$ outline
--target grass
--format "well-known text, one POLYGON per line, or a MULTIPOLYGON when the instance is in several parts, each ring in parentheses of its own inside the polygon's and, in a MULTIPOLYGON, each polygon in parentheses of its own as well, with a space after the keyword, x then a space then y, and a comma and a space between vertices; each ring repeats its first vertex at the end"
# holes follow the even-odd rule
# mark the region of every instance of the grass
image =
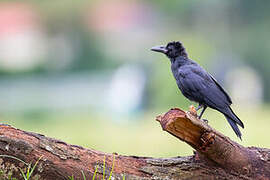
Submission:
POLYGON ((98 167, 96 166, 92 179, 93 180, 95 180, 96 175, 98 167))
POLYGON ((105 164, 106 158, 106 156, 104 156, 103 167, 103 180, 105 180, 105 169, 106 171, 105 167, 106 163, 105 164))
POLYGON ((33 167, 31 167, 31 163, 28 164, 27 170, 25 174, 24 173, 22 169, 20 167, 20 171, 24 179, 25 180, 30 180, 30 178, 32 175, 39 161, 42 157, 40 157, 36 162, 33 167))
MULTIPOLYGON (((111 180, 112 179, 112 175, 114 168, 115 158, 115 154, 113 154, 113 159, 112 166, 109 176, 108 180, 111 180)), ((103 165, 103 171, 102 178, 103 176, 102 180, 105 180, 105 176, 106 176, 105 172, 106 168, 105 166, 106 162, 106 156, 104 156, 103 165)), ((96 178, 97 170, 98 170, 98 166, 96 166, 92 179, 93 180, 97 179, 96 178)), ((87 180, 85 175, 83 171, 81 171, 83 178, 83 180, 87 180)), ((69 180, 76 180, 74 176, 72 175, 73 176, 69 177, 69 180)), ((123 176, 123 180, 125 180, 125 176, 123 176)))
MULTIPOLYGON (((114 169, 115 155, 114 153, 113 155, 113 159, 112 168, 109 176, 109 180, 111 180, 112 174, 114 169)), ((105 163, 105 158, 104 161, 105 163)), ((104 165, 104 167, 105 167, 105 166, 104 165)))
MULTIPOLYGON (((30 180, 31 177, 38 163, 42 157, 42 156, 37 160, 33 167, 32 167, 31 163, 27 163, 20 159, 14 156, 6 155, 0 155, 0 157, 11 158, 21 162, 26 165, 27 165, 27 169, 25 174, 21 168, 19 168, 24 180, 30 180)), ((108 180, 110 180, 112 179, 112 175, 114 168, 115 158, 115 154, 113 154, 113 158, 112 167, 109 176, 108 180)), ((104 156, 103 165, 103 176, 102 180, 105 180, 105 176, 106 176, 105 172, 106 166, 105 168, 106 160, 106 156, 104 156)), ((96 166, 92 179, 93 180, 95 180, 97 172, 98 166, 96 166)), ((86 180, 86 177, 83 171, 81 171, 83 178, 83 180, 86 180)), ((69 177, 69 180, 75 180, 75 177, 72 175, 73 176, 69 177)), ((12 180, 17 180, 16 178, 12 178, 11 176, 7 179, 12 180)), ((2 170, 1 172, 0 170, 0 179, 3 174, 2 170)), ((125 176, 123 176, 123 180, 125 179, 125 176)))
MULTIPOLYGON (((20 159, 14 156, 6 155, 0 155, 0 157, 11 158, 21 162, 26 165, 27 165, 27 169, 25 174, 21 168, 19 168, 19 169, 24 180, 30 180, 31 177, 38 163, 42 157, 42 156, 37 160, 33 167, 32 167, 31 163, 27 163, 20 159)), ((7 179, 12 180, 16 180, 16 178, 12 178, 11 176, 7 179)), ((3 175, 3 173, 2 171, 0 175, 3 175)))

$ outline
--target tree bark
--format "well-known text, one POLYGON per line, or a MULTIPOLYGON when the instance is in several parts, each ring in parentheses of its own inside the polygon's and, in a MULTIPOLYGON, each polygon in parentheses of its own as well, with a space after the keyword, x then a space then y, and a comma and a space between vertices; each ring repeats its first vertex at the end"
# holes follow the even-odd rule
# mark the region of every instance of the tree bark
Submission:
POLYGON ((204 122, 198 119, 193 107, 189 112, 185 112, 179 109, 172 109, 165 114, 157 117, 163 129, 193 147, 197 151, 194 155, 185 157, 163 158, 154 158, 131 156, 124 156, 116 154, 108 154, 74 145, 68 144, 62 141, 47 137, 43 135, 35 133, 23 131, 7 125, 0 124, 0 179, 8 179, 13 178, 22 179, 22 174, 19 169, 26 171, 28 163, 34 164, 38 163, 31 178, 42 180, 68 179, 72 176, 76 179, 83 179, 83 174, 88 179, 92 179, 95 173, 96 179, 109 178, 111 173, 111 179, 142 179, 146 180, 151 179, 166 179, 170 180, 179 179, 270 179, 270 149, 252 147, 246 148, 234 142, 220 133, 213 129, 204 122))

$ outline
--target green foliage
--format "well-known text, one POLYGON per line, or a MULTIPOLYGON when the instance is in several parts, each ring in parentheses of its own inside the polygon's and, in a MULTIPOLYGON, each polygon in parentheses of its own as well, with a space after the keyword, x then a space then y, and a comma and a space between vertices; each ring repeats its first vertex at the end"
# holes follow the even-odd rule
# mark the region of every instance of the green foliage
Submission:
MULTIPOLYGON (((42 157, 42 156, 37 160, 33 167, 32 168, 31 163, 27 163, 20 159, 14 156, 6 155, 0 155, 0 157, 2 157, 11 158, 21 162, 28 167, 27 168, 26 173, 24 173, 24 172, 20 167, 19 169, 21 173, 22 177, 23 175, 24 180, 30 180, 31 177, 38 163, 42 157)), ((10 174, 9 180, 10 179, 11 180, 16 180, 16 178, 12 178, 10 174)), ((0 171, 0 178, 1 176, 2 174, 3 176, 3 171, 0 171)))
POLYGON ((14 156, 6 155, 0 155, 0 157, 2 157, 11 158, 19 161, 28 166, 29 164, 18 158, 14 156))
POLYGON ((105 170, 106 166, 105 168, 106 163, 105 165, 106 156, 104 155, 103 168, 103 180, 105 180, 105 170))
MULTIPOLYGON (((106 156, 104 155, 103 165, 103 169, 102 180, 106 180, 105 178, 106 174, 106 166, 105 168, 106 162, 106 156)), ((114 169, 115 155, 116 154, 113 154, 113 158, 112 167, 110 172, 109 177, 107 180, 111 180, 112 178, 112 174, 114 169)), ((98 166, 96 166, 92 179, 93 180, 95 180, 98 168, 98 166)), ((85 175, 83 171, 81 171, 83 178, 83 180, 87 180, 86 179, 85 175)), ((73 175, 69 177, 69 180, 75 180, 75 178, 73 175)), ((125 176, 123 176, 123 180, 125 179, 125 176)))
POLYGON ((87 180, 86 179, 85 175, 83 171, 81 171, 83 178, 83 180, 87 180))
POLYGON ((19 168, 24 179, 25 180, 30 180, 30 178, 36 167, 40 159, 34 164, 34 165, 32 168, 31 164, 30 162, 27 168, 26 174, 24 174, 23 170, 20 168, 19 168))
POLYGON ((95 180, 96 175, 98 168, 98 166, 96 166, 92 179, 93 180, 95 180))
MULTIPOLYGON (((6 155, 0 155, 0 157, 11 158, 19 161, 28 166, 25 173, 21 168, 19 168, 24 180, 30 180, 36 167, 38 164, 38 163, 42 157, 42 156, 38 159, 34 165, 33 167, 31 164, 32 163, 27 163, 20 159, 14 156, 6 155)), ((113 154, 113 158, 112 167, 109 176, 108 180, 111 180, 114 168, 115 158, 115 154, 113 154)), ((103 169, 103 178, 101 179, 105 180, 105 176, 106 176, 105 172, 106 166, 105 168, 106 161, 106 157, 104 154, 103 169)), ((95 180, 96 174, 97 174, 98 166, 96 166, 92 179, 93 180, 95 180)), ((86 177, 83 171, 81 171, 83 178, 83 180, 86 180, 86 177)), ((69 180, 74 180, 76 179, 73 175, 69 177, 69 180)), ((0 172, 0 178, 2 177, 4 172, 1 169, 0 172)), ((16 178, 12 178, 10 174, 9 180, 16 180, 16 178)), ((125 176, 123 176, 123 179, 125 179, 125 176)))
POLYGON ((112 174, 114 169, 115 155, 116 154, 113 154, 113 158, 112 167, 109 178, 108 180, 111 180, 112 174))
POLYGON ((69 177, 69 180, 75 180, 73 175, 69 177))

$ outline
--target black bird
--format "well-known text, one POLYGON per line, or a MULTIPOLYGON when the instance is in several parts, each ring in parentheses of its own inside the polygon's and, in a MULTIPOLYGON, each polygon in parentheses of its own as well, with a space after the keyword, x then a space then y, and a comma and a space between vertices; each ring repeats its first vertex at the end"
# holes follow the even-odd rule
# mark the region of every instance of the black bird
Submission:
POLYGON ((181 42, 171 42, 166 45, 168 46, 156 46, 150 49, 153 51, 160 52, 166 55, 170 59, 171 63, 171 69, 174 76, 176 80, 178 86, 184 96, 190 100, 198 103, 199 105, 196 109, 197 111, 202 108, 203 108, 198 118, 201 119, 202 116, 207 107, 212 108, 220 112, 224 115, 237 136, 241 139, 241 133, 237 125, 238 125, 244 128, 244 124, 236 115, 232 110, 230 106, 232 103, 231 99, 224 89, 220 86, 213 76, 209 74, 209 73, 193 60, 189 59, 186 51, 181 42))

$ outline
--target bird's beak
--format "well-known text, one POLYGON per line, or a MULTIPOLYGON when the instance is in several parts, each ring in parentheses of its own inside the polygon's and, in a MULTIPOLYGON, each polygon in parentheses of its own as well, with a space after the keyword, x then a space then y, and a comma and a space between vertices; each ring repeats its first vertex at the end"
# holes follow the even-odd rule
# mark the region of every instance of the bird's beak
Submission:
POLYGON ((167 50, 165 46, 155 46, 151 48, 152 51, 159 52, 166 54, 168 50, 167 50))

